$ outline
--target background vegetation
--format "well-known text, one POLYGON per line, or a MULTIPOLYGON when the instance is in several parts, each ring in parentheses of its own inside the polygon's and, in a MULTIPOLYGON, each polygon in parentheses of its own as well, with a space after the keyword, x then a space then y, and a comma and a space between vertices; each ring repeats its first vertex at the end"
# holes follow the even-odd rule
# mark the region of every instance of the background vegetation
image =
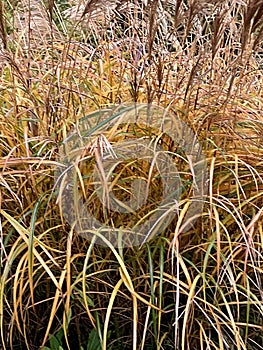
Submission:
MULTIPOLYGON (((6 349, 96 349, 250 349, 263 349, 263 270, 263 208, 263 151, 262 146, 263 124, 262 58, 263 4, 261 0, 205 1, 201 0, 91 1, 9 0, 0 2, 1 57, 0 62, 0 149, 1 223, 0 227, 1 261, 0 316, 1 348, 6 349), (208 164, 209 191, 203 212, 193 228, 180 234, 180 219, 184 214, 191 185, 186 189, 179 205, 179 218, 162 234, 140 248, 115 249, 111 246, 103 248, 78 236, 62 219, 53 189, 58 148, 70 129, 79 119, 100 108, 121 102, 140 102, 155 103, 176 113, 192 128, 203 142, 208 164)), ((177 152, 171 145, 170 152, 177 152)), ((143 166, 136 171, 145 171, 143 166)))

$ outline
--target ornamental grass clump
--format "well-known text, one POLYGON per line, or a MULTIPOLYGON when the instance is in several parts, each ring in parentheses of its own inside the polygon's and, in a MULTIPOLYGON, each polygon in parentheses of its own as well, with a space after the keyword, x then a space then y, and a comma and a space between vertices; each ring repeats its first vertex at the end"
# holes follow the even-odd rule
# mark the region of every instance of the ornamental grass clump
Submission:
MULTIPOLYGON (((1 36, 0 65, 0 204, 1 283, 0 288, 0 336, 2 349, 103 349, 221 349, 254 350, 263 348, 263 296, 262 292, 263 236, 263 131, 262 51, 263 3, 255 0, 233 1, 110 1, 55 1, 9 1, 0 3, 0 32, 1 36), (164 149, 177 167, 182 180, 181 197, 177 204, 177 215, 161 233, 154 235, 141 246, 123 247, 120 240, 116 247, 104 239, 104 247, 95 243, 102 231, 92 228, 94 235, 91 241, 81 237, 64 217, 56 184, 56 171, 61 165, 58 153, 72 129, 91 114, 117 105, 143 103, 159 106, 179 119, 193 131, 201 145, 207 164, 206 196, 203 201, 203 209, 185 231, 182 226, 195 185, 191 160, 167 135, 155 132, 154 127, 106 124, 98 117, 94 126, 105 131, 99 139, 113 147, 123 140, 134 141, 150 139, 164 149)), ((117 164, 113 172, 114 195, 121 203, 130 200, 134 182, 141 178, 147 187, 147 200, 139 213, 110 213, 98 196, 93 171, 96 162, 93 144, 82 153, 83 162, 78 166, 80 183, 79 192, 92 215, 99 221, 112 225, 120 231, 136 224, 147 217, 162 200, 164 186, 156 166, 142 160, 117 164)))

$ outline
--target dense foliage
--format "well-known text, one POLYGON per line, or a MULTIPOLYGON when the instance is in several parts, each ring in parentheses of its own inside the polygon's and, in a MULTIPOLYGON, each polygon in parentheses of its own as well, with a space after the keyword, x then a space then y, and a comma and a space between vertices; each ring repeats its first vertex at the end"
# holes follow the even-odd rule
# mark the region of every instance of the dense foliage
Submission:
MULTIPOLYGON (((1 266, 0 314, 1 348, 6 349, 105 349, 183 349, 221 349, 254 350, 263 348, 263 255, 263 115, 262 33, 263 29, 263 2, 259 0, 208 1, 198 0, 92 1, 60 0, 0 1, 0 31, 1 35, 0 68, 0 187, 1 219, 0 224, 1 266), (126 248, 102 247, 79 236, 64 220, 54 188, 55 170, 59 165, 58 150, 72 126, 90 113, 115 104, 137 102, 159 105, 177 115, 198 135, 207 159, 208 193, 203 210, 192 228, 182 232, 180 224, 189 204, 194 179, 188 177, 189 185, 184 188, 178 210, 178 216, 165 231, 141 247, 126 248)), ((123 176, 130 180, 117 183, 120 199, 124 190, 128 192, 134 175, 128 167, 123 176)), ((163 187, 159 183, 150 193, 149 201, 158 202, 163 187)), ((136 172, 147 181, 149 166, 138 162, 136 172)), ((108 140, 113 143, 127 131, 124 127, 118 137, 109 131, 108 140)), ((167 150, 175 158, 180 151, 168 143, 167 150)), ((134 130, 134 138, 150 134, 148 130, 134 130)), ((186 172, 192 171, 189 159, 184 159, 186 172)), ((93 214, 100 218, 103 214, 98 205, 93 214)), ((84 178, 91 169, 81 169, 84 178)))

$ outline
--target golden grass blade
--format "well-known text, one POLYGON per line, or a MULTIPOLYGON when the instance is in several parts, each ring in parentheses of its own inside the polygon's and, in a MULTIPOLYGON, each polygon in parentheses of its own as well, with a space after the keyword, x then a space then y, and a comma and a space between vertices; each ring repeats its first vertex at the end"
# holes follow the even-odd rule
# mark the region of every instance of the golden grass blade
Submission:
POLYGON ((68 234, 67 243, 66 262, 65 266, 66 274, 66 297, 64 310, 63 315, 63 327, 65 339, 68 349, 70 349, 70 347, 67 335, 68 327, 70 322, 71 314, 70 302, 71 296, 71 290, 72 286, 71 277, 71 269, 72 255, 72 251, 71 246, 72 248, 73 227, 68 234))
MULTIPOLYGON (((4 270, 1 276, 1 282, 0 287, 1 285, 0 298, 0 319, 1 327, 0 327, 2 343, 4 347, 5 350, 6 348, 5 343, 5 339, 3 331, 4 331, 4 323, 3 325, 4 320, 3 315, 4 317, 4 303, 5 295, 4 291, 5 285, 6 282, 11 269, 12 264, 16 257, 25 249, 24 245, 20 243, 21 239, 20 237, 13 245, 10 251, 9 255, 7 259, 7 263, 5 265, 4 270)), ((22 331, 20 327, 20 323, 18 323, 18 327, 20 332, 22 333, 22 331)), ((14 315, 17 316, 17 314, 14 315)), ((16 309, 15 312, 17 311, 16 309)))
POLYGON ((193 281, 190 287, 189 294, 187 299, 187 303, 185 309, 184 318, 183 318, 182 337, 182 350, 184 350, 186 345, 185 341, 187 337, 186 330, 187 325, 188 321, 188 317, 191 311, 191 309, 195 292, 196 285, 201 276, 199 275, 197 275, 193 281))
POLYGON ((59 299, 64 296, 61 295, 62 287, 62 286, 66 277, 67 272, 66 268, 65 270, 62 270, 61 273, 58 283, 57 282, 58 286, 56 289, 56 290, 52 306, 50 313, 50 317, 41 346, 43 347, 45 344, 48 338, 52 324, 56 315, 56 312, 59 305, 62 301, 63 300, 59 300, 59 299))
POLYGON ((107 337, 108 333, 109 321, 112 310, 113 304, 117 294, 123 282, 123 281, 121 278, 115 286, 113 290, 108 304, 103 331, 103 337, 102 346, 102 350, 107 350, 107 337))
MULTIPOLYGON (((28 230, 23 227, 20 223, 3 210, 0 210, 0 212, 17 231, 28 247, 29 245, 29 238, 30 234, 28 230)), ((57 288, 60 290, 60 286, 54 275, 48 267, 47 265, 41 256, 35 248, 33 246, 33 253, 34 255, 46 271, 57 288)))
POLYGON ((94 244, 96 240, 96 236, 94 236, 90 244, 86 254, 85 260, 83 266, 82 283, 83 297, 85 308, 88 314, 90 320, 95 330, 96 328, 95 321, 93 316, 90 310, 87 297, 86 296, 87 293, 86 288, 86 274, 88 262, 91 256, 92 250, 94 246, 94 244))

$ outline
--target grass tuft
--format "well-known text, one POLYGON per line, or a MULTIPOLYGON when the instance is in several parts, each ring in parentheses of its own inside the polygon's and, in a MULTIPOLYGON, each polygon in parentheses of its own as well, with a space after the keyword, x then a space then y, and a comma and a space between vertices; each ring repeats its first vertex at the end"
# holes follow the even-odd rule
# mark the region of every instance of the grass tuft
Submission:
POLYGON ((263 236, 263 160, 262 20, 263 2, 258 0, 208 1, 86 1, 64 0, 58 1, 0 1, 0 187, 0 263, 1 274, 0 297, 0 323, 1 349, 22 349, 108 349, 220 349, 255 350, 263 348, 263 295, 262 290, 263 236), (178 167, 183 184, 181 198, 177 205, 178 215, 162 233, 140 247, 114 247, 99 230, 93 229, 94 236, 91 242, 80 236, 64 220, 55 190, 55 169, 61 165, 57 157, 61 145, 67 138, 71 129, 91 113, 122 103, 152 103, 176 115, 196 133, 207 160, 208 191, 203 210, 192 226, 185 231, 182 226, 190 204, 195 180, 191 174, 191 161, 165 134, 157 133, 151 127, 105 124, 98 118, 90 128, 104 128, 105 132, 85 149, 77 171, 87 206, 98 220, 108 220, 122 233, 123 227, 131 227, 147 217, 161 201, 164 186, 158 175, 158 169, 145 161, 123 162, 112 170, 115 196, 122 202, 131 199, 132 183, 140 177, 147 185, 147 200, 139 213, 120 213, 110 216, 98 197, 92 172, 96 159, 94 144, 107 144, 108 148, 125 140, 133 141, 146 136, 159 143, 178 167), (104 247, 95 244, 98 237, 104 241, 104 247))

